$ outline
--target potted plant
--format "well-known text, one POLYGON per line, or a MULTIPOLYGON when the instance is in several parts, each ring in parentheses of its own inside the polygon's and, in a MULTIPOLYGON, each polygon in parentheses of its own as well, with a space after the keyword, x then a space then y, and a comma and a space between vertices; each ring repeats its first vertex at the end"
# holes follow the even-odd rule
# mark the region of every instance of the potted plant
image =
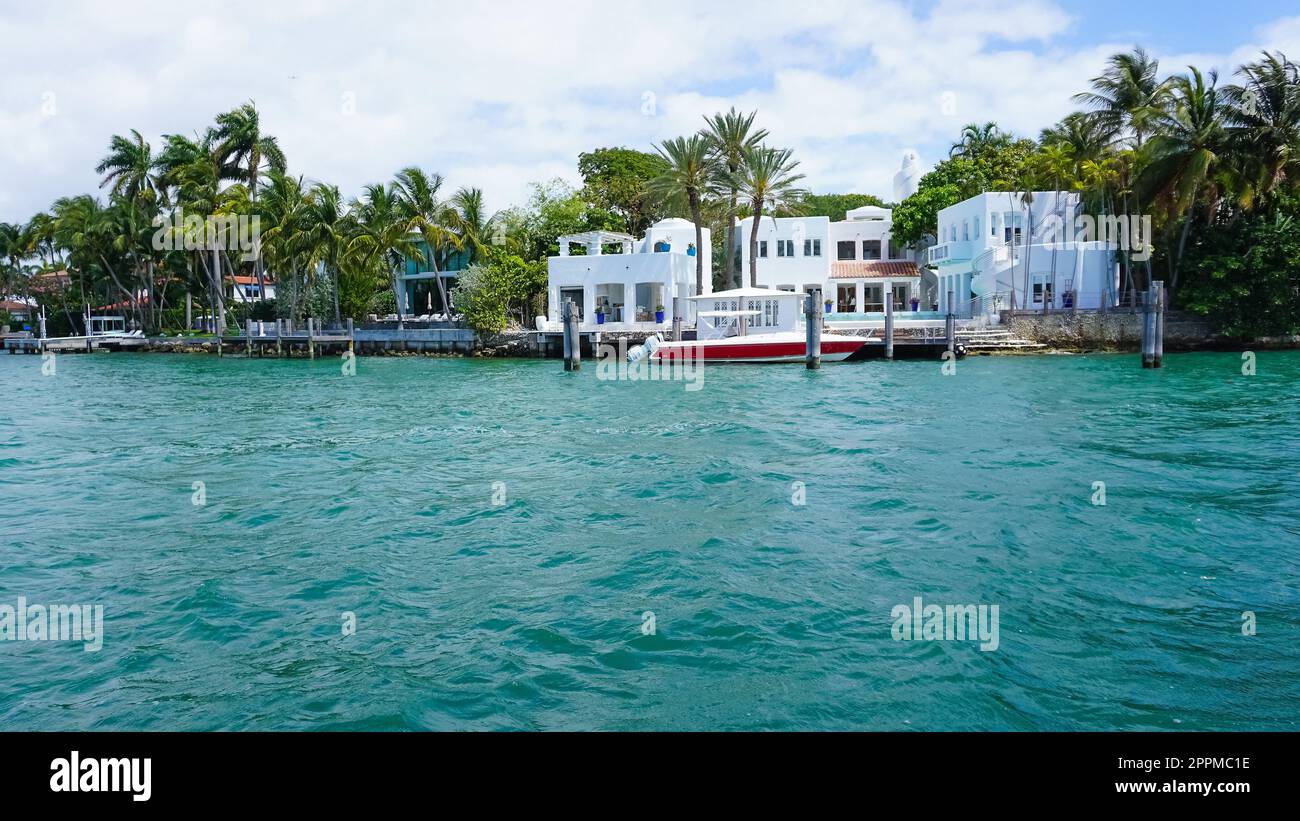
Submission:
POLYGON ((826 299, 824 302, 824 309, 826 314, 830 314, 832 312, 833 302, 831 299, 826 299))
POLYGON ((911 312, 917 312, 919 307, 919 299, 913 295, 910 300, 911 312))
POLYGON ((688 256, 694 256, 697 254, 695 243, 688 244, 687 253, 688 256))
POLYGON ((599 325, 605 323, 605 309, 603 305, 598 305, 596 308, 596 323, 599 325))
POLYGON ((655 322, 658 324, 662 324, 664 321, 664 306, 661 304, 657 304, 655 311, 655 322))

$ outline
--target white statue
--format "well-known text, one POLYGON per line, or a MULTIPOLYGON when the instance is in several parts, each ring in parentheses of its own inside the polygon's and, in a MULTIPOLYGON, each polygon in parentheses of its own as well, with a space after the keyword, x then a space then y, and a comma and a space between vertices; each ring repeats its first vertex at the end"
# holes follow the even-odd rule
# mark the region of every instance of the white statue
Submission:
POLYGON ((917 192, 922 174, 918 156, 914 150, 909 149, 904 152, 901 168, 894 176, 894 202, 901 202, 908 197, 917 192))

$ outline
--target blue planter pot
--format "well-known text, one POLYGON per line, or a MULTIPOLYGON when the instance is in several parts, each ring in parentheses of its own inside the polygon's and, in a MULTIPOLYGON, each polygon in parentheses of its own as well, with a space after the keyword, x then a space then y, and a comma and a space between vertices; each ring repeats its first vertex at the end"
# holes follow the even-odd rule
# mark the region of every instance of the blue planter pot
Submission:
POLYGON ((655 319, 656 323, 661 324, 664 322, 664 311, 655 311, 655 319))
POLYGON ((829 315, 832 311, 832 307, 830 306, 825 306, 825 313, 829 315))
POLYGON ((605 314, 599 313, 596 316, 596 321, 598 325, 605 324, 605 314))

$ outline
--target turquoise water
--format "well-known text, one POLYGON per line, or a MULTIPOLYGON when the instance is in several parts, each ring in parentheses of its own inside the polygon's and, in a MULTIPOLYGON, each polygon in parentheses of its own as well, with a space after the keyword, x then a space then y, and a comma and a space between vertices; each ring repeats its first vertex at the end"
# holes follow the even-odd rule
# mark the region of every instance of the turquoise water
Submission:
POLYGON ((0 727, 7 729, 1027 729, 1295 729, 1300 706, 1300 424, 1300 354, 1259 353, 1256 376, 1242 376, 1237 354, 1171 355, 1163 371, 1141 371, 1135 355, 968 358, 948 377, 935 362, 869 362, 824 367, 713 366, 696 392, 675 383, 599 382, 594 366, 566 375, 557 361, 360 359, 355 377, 341 376, 337 362, 117 354, 60 356, 56 376, 42 376, 39 357, 0 356, 0 601, 103 604, 105 637, 98 653, 74 643, 0 641, 0 727), (969 641, 893 641, 891 610, 920 596, 934 604, 998 604, 1000 646, 988 653, 969 641), (1242 636, 1242 612, 1256 613, 1258 635, 1242 636), (1093 482, 1106 483, 1106 506, 1092 504, 1093 482), (356 614, 356 634, 343 636, 344 612, 356 614), (806 505, 791 504, 795 481, 804 483, 806 505), (194 482, 204 482, 206 505, 193 505, 194 482), (654 635, 642 634, 645 612, 654 613, 654 635))

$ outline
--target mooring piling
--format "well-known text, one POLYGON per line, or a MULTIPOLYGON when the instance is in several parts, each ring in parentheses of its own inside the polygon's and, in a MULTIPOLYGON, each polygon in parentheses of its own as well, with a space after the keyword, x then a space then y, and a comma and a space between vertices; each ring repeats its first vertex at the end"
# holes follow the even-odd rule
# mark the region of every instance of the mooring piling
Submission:
POLYGON ((673 310, 672 335, 673 341, 681 341, 683 333, 683 326, 684 320, 682 314, 682 309, 684 302, 683 298, 674 296, 672 304, 673 310))
POLYGON ((805 298, 806 340, 806 368, 810 370, 820 369, 821 360, 821 325, 822 321, 821 290, 814 288, 809 290, 805 298))
POLYGON ((948 353, 955 353, 955 314, 953 308, 954 291, 947 291, 947 311, 945 319, 945 329, 947 348, 948 353))
POLYGON ((1165 326, 1165 317, 1168 295, 1163 281, 1156 281, 1156 331, 1154 339, 1153 367, 1161 368, 1163 364, 1163 342, 1165 326))
POLYGON ((1163 281, 1153 281, 1142 294, 1143 317, 1141 347, 1141 364, 1143 368, 1157 368, 1162 366, 1156 352, 1158 348, 1162 351, 1162 343, 1156 342, 1161 330, 1160 314, 1160 295, 1163 285, 1163 281))
POLYGON ((890 292, 885 295, 884 314, 885 358, 891 361, 894 357, 894 322, 893 299, 892 286, 890 292))
POLYGON ((563 342, 565 366, 565 371, 575 371, 580 370, 581 363, 580 356, 581 339, 579 329, 579 316, 571 299, 566 299, 563 306, 562 317, 564 332, 563 342))

